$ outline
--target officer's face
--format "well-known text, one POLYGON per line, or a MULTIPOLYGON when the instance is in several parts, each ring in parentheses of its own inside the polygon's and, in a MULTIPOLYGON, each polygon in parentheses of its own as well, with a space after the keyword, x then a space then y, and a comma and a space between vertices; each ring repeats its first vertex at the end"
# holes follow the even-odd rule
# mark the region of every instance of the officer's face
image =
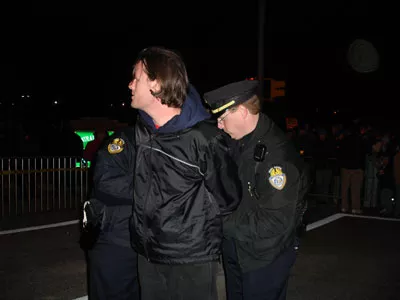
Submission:
POLYGON ((131 106, 134 108, 144 110, 155 100, 154 96, 151 94, 150 90, 154 89, 155 81, 151 81, 148 77, 146 73, 142 62, 138 62, 135 66, 133 74, 133 78, 128 86, 132 93, 131 100, 131 106))
POLYGON ((242 121, 242 115, 240 112, 239 107, 234 107, 236 108, 229 109, 222 115, 218 118, 218 128, 224 130, 226 133, 230 135, 232 139, 236 139, 237 140, 242 138, 243 136, 241 128, 242 121))

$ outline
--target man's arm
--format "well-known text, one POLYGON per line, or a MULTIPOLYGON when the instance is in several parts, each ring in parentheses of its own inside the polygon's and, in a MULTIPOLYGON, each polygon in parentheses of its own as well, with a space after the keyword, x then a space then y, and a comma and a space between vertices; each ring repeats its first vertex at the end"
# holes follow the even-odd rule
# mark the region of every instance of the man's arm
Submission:
POLYGON ((236 163, 229 153, 228 148, 221 137, 218 136, 211 141, 205 153, 203 163, 205 166, 205 181, 206 187, 214 200, 217 202, 221 215, 226 215, 234 211, 238 206, 242 197, 242 187, 238 172, 238 168, 236 163))

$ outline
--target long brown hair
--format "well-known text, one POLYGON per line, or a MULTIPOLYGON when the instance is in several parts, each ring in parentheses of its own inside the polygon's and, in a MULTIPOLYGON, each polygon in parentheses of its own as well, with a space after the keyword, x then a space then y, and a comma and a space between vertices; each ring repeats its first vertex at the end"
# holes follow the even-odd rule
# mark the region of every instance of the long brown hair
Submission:
POLYGON ((189 83, 186 67, 181 56, 177 52, 161 47, 151 47, 145 49, 140 52, 136 61, 135 66, 139 61, 143 63, 144 70, 150 80, 157 80, 160 85, 160 89, 157 91, 152 91, 153 96, 161 99, 161 103, 171 107, 180 108, 183 104, 187 95, 189 83))

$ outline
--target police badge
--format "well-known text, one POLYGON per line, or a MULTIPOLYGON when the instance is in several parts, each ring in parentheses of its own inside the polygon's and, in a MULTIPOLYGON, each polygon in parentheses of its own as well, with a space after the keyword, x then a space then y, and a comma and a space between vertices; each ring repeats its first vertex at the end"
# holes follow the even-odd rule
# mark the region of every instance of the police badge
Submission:
POLYGON ((286 175, 287 174, 283 173, 282 168, 278 166, 273 166, 275 167, 270 168, 268 172, 269 174, 269 181, 273 188, 274 187, 275 189, 282 190, 283 189, 286 183, 286 175))
POLYGON ((119 138, 115 138, 108 146, 107 148, 109 153, 112 154, 116 154, 121 152, 125 149, 124 148, 125 143, 123 139, 119 138))

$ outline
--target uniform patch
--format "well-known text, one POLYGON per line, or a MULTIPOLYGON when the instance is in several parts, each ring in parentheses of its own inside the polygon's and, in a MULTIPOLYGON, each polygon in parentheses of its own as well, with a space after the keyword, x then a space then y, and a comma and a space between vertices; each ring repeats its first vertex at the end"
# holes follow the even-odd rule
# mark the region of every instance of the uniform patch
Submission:
POLYGON ((278 166, 273 166, 275 167, 270 168, 268 172, 269 174, 269 181, 273 188, 274 187, 275 189, 282 190, 283 189, 286 183, 286 175, 287 174, 283 173, 282 168, 278 166))
POLYGON ((112 154, 116 154, 122 152, 124 149, 125 142, 124 141, 122 138, 115 138, 108 146, 107 148, 109 153, 112 154))

